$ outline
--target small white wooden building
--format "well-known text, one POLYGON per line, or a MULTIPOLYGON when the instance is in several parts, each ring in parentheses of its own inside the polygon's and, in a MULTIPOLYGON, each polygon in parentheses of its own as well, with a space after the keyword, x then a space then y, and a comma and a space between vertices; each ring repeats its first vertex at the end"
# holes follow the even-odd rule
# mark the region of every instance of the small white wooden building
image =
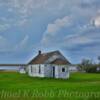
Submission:
POLYGON ((72 65, 69 67, 69 71, 72 72, 78 72, 79 70, 78 71, 78 66, 76 65, 72 65))
POLYGON ((25 74, 26 73, 25 66, 19 66, 19 73, 21 74, 25 74))
POLYGON ((27 72, 29 76, 34 77, 46 77, 57 78, 61 78, 65 79, 69 78, 70 72, 69 74, 69 70, 70 62, 58 51, 57 51, 46 53, 41 53, 41 51, 39 51, 38 55, 33 59, 29 62, 26 68, 26 72, 27 72))

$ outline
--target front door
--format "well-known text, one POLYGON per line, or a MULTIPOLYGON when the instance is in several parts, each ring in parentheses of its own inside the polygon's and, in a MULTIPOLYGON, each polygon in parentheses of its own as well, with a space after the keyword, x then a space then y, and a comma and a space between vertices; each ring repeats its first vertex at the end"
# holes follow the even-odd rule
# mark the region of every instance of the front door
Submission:
POLYGON ((53 67, 53 78, 55 78, 55 67, 53 67))

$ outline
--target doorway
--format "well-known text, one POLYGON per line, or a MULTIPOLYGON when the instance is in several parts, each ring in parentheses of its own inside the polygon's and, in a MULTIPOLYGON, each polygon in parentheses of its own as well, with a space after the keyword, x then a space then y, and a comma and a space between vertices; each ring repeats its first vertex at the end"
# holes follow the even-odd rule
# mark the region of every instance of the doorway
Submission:
POLYGON ((55 78, 55 67, 53 65, 53 78, 55 78))

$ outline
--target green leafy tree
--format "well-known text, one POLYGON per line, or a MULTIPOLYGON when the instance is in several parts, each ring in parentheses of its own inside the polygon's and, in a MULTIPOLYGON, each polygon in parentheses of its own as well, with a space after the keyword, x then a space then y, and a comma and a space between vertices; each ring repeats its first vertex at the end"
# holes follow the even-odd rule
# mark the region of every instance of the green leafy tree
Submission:
POLYGON ((83 71, 90 73, 94 73, 97 72, 97 65, 93 63, 93 60, 85 59, 84 58, 79 66, 82 72, 83 71))

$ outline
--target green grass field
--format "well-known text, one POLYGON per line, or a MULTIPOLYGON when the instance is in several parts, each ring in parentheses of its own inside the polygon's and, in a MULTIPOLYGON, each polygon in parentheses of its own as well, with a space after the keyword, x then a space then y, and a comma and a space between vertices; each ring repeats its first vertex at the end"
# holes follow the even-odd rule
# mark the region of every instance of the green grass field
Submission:
POLYGON ((63 100, 67 98, 67 100, 100 100, 100 74, 95 74, 79 73, 75 73, 71 74, 71 75, 70 79, 66 80, 59 79, 41 78, 36 78, 30 77, 26 75, 22 75, 16 72, 0 72, 0 100, 11 100, 13 97, 13 100, 45 100, 52 99, 56 100, 54 99, 56 98, 60 100, 63 100))

